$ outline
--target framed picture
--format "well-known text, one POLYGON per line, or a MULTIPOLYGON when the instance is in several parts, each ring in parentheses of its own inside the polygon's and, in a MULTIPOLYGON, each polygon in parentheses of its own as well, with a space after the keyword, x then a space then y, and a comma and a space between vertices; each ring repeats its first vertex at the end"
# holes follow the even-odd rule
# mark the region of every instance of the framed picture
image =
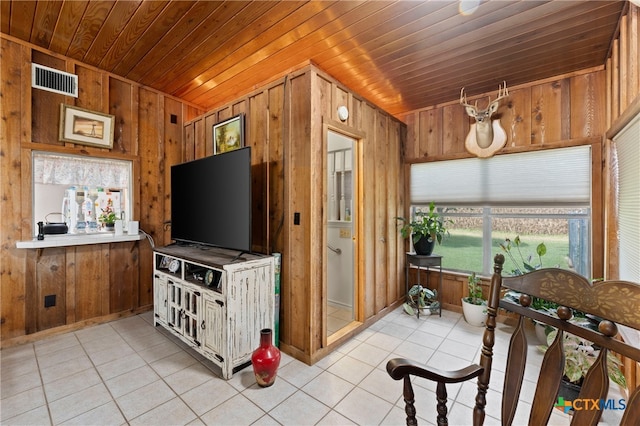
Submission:
POLYGON ((244 147, 244 114, 240 114, 219 123, 213 125, 213 135, 214 155, 230 151, 244 147))
POLYGON ((60 126, 59 139, 63 141, 106 148, 112 148, 114 137, 114 127, 115 117, 112 115, 95 112, 72 106, 61 104, 60 113, 60 126))

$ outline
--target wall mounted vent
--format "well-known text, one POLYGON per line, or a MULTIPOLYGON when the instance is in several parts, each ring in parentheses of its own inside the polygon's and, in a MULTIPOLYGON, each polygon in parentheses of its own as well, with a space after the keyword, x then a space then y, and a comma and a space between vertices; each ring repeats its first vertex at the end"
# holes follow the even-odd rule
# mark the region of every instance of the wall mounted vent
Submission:
POLYGON ((38 64, 32 62, 32 87, 61 94, 78 98, 78 76, 38 64))

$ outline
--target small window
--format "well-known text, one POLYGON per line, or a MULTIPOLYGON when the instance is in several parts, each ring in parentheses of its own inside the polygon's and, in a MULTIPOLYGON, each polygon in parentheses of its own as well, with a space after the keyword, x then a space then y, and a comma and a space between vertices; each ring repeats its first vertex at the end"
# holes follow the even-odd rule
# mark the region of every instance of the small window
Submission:
POLYGON ((104 230, 99 217, 104 213, 113 212, 117 218, 126 221, 132 219, 132 161, 89 157, 34 151, 32 155, 33 163, 33 206, 34 236, 38 231, 37 222, 66 222, 70 233, 77 234, 100 232, 104 230))

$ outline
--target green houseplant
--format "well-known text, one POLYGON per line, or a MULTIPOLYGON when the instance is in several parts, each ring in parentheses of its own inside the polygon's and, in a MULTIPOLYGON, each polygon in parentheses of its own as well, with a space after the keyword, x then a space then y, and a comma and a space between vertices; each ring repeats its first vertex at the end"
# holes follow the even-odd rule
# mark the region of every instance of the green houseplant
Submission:
MULTIPOLYGON (((593 364, 598 356, 600 351, 594 344, 580 337, 565 332, 563 345, 565 354, 565 359, 564 376, 568 382, 578 385, 582 383, 589 369, 593 364)), ((625 377, 620 367, 622 363, 616 356, 609 352, 607 356, 608 377, 615 383, 624 388, 628 387, 627 386, 625 377)), ((547 345, 542 345, 538 348, 544 353, 553 342, 557 334, 557 329, 552 329, 547 336, 547 345)))
POLYGON ((415 284, 409 290, 407 294, 407 301, 403 304, 403 308, 406 313, 410 315, 415 315, 419 318, 420 313, 426 314, 428 315, 433 312, 438 312, 440 304, 437 300, 437 291, 426 288, 419 284, 415 284))
POLYGON ((448 235, 447 224, 452 223, 452 221, 441 216, 436 210, 435 202, 431 201, 428 212, 416 212, 414 220, 410 221, 402 217, 395 217, 396 221, 404 223, 400 228, 401 235, 405 238, 411 236, 413 245, 417 254, 421 254, 430 255, 436 242, 441 245, 444 236, 448 235))
POLYGON ((462 305, 465 321, 471 325, 478 326, 482 326, 485 324, 487 316, 487 312, 486 308, 487 302, 482 293, 482 288, 480 284, 480 278, 476 276, 475 272, 468 277, 468 288, 469 296, 462 298, 462 305))
POLYGON ((102 212, 98 218, 99 221, 109 228, 114 226, 115 222, 118 218, 116 214, 113 209, 113 201, 109 197, 106 208, 102 209, 102 212))
MULTIPOLYGON (((564 377, 563 382, 566 389, 580 386, 589 369, 598 356, 599 350, 593 343, 572 334, 565 333, 563 343, 565 358, 564 377)), ((520 248, 522 242, 517 235, 513 242, 507 239, 499 245, 516 266, 511 275, 520 275, 542 268, 542 258, 547 252, 545 244, 541 242, 536 248, 537 262, 532 262, 533 256, 524 257, 520 248), (521 261, 522 267, 520 267, 511 251, 514 246, 521 261)), ((621 362, 615 355, 609 353, 607 359, 609 377, 615 383, 626 388, 626 380, 620 368, 621 362)), ((533 297, 531 307, 538 310, 546 311, 554 315, 559 305, 541 298, 533 297)), ((557 330, 553 327, 536 324, 536 331, 543 327, 546 343, 538 347, 542 352, 546 351, 557 335, 557 330)), ((585 313, 573 310, 574 318, 585 318, 585 313)), ((506 295, 516 301, 518 297, 506 295)))

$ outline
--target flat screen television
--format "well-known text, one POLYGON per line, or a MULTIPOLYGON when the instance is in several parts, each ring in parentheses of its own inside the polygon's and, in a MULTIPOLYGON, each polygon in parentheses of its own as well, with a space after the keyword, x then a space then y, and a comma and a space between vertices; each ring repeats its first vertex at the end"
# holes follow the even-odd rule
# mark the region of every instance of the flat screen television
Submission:
POLYGON ((172 166, 171 171, 171 238, 178 243, 189 243, 206 245, 247 252, 251 252, 251 150, 249 146, 232 151, 172 166))

